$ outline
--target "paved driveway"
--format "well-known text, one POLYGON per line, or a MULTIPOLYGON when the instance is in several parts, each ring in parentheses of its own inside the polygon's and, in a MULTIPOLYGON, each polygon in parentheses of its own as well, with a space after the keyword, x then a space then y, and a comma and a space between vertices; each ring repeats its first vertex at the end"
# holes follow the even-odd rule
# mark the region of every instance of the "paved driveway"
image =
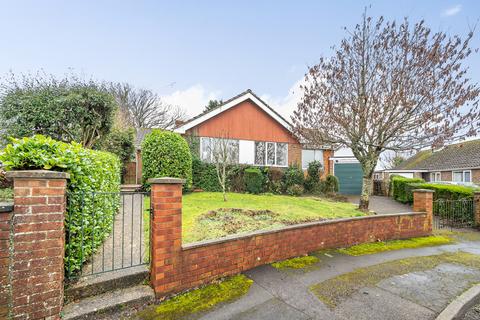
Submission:
MULTIPOLYGON (((397 202, 390 197, 380 196, 371 196, 370 199, 369 209, 379 214, 390 214, 399 213, 412 212, 413 210, 411 206, 397 202)), ((348 196, 348 200, 353 203, 358 204, 360 197, 358 196, 348 196)))

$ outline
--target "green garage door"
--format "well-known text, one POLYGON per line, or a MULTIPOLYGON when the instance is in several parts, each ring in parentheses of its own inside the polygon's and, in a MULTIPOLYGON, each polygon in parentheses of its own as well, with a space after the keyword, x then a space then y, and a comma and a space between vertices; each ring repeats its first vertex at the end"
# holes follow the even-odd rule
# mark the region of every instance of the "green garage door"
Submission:
POLYGON ((334 175, 338 178, 339 182, 339 193, 349 195, 357 195, 361 194, 362 182, 362 175, 363 175, 360 163, 334 163, 334 175))

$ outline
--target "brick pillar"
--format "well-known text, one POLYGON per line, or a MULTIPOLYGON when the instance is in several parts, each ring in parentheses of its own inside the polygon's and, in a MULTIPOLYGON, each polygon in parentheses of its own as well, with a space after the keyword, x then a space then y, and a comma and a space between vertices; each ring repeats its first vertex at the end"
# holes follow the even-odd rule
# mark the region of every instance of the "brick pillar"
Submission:
POLYGON ((185 179, 170 178, 155 178, 148 181, 151 185, 151 200, 153 212, 153 216, 151 220, 151 283, 157 297, 165 296, 176 288, 181 286, 180 271, 180 255, 182 248, 182 186, 185 182, 185 179))
POLYGON ((11 315, 13 319, 59 319, 63 303, 64 257, 65 239, 64 226, 66 199, 66 183, 69 176, 67 173, 41 170, 33 170, 31 171, 13 171, 7 172, 7 177, 13 178, 14 186, 14 208, 10 238, 12 247, 10 251, 10 278, 12 298, 11 307, 11 315))
POLYGON ((475 191, 474 194, 474 213, 475 225, 477 228, 480 227, 480 191, 475 191))
POLYGON ((431 232, 433 223, 433 197, 434 191, 427 189, 414 189, 413 192, 414 201, 413 206, 413 212, 427 212, 427 231, 431 232))

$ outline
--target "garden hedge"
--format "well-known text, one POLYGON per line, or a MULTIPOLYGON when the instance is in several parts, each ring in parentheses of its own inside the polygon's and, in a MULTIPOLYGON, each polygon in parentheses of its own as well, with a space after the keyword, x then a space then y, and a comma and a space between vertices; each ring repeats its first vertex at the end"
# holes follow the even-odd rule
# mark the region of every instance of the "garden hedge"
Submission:
POLYGON ((71 175, 67 185, 68 196, 66 222, 66 235, 65 262, 67 274, 71 275, 80 270, 82 265, 96 250, 110 233, 113 219, 119 208, 118 194, 120 187, 120 177, 121 163, 117 156, 107 152, 97 151, 86 149, 77 143, 66 144, 41 135, 37 135, 30 138, 14 139, 0 154, 0 159, 7 170, 28 170, 43 169, 67 172, 71 175))
POLYGON ((422 179, 414 178, 414 179, 395 176, 390 180, 393 188, 393 197, 398 201, 405 203, 413 203, 413 189, 427 189, 434 190, 434 200, 439 199, 458 200, 460 199, 473 198, 474 192, 478 189, 466 186, 449 184, 431 183, 427 183, 422 179))
POLYGON ((244 177, 246 189, 246 191, 253 194, 257 194, 262 192, 263 190, 263 184, 264 178, 262 173, 260 169, 252 167, 253 168, 248 168, 244 170, 244 177))
POLYGON ((411 189, 408 184, 417 183, 424 183, 425 181, 420 178, 407 178, 400 176, 392 176, 390 182, 391 186, 390 187, 391 193, 394 199, 400 202, 405 203, 409 203, 413 202, 413 195, 411 195, 411 189))
POLYGON ((216 170, 215 165, 201 161, 197 156, 193 156, 192 163, 192 179, 194 188, 198 188, 204 191, 213 192, 219 192, 223 190, 219 182, 216 170))
POLYGON ((143 182, 145 185, 148 179, 153 178, 168 177, 181 178, 186 179, 185 189, 190 189, 192 185, 192 158, 189 147, 185 139, 180 136, 179 134, 167 131, 156 129, 146 136, 142 144, 143 182))

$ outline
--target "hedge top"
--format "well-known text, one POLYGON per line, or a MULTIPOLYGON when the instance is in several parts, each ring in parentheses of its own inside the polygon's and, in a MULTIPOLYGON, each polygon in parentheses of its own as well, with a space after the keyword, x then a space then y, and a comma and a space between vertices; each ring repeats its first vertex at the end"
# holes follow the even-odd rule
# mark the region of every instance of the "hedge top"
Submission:
POLYGON ((426 189, 416 189, 412 190, 413 192, 422 193, 434 193, 435 191, 436 190, 426 189))
POLYGON ((13 171, 7 171, 6 173, 6 177, 9 178, 25 178, 46 179, 68 179, 70 178, 70 174, 66 172, 53 171, 47 170, 15 170, 13 171))
POLYGON ((169 177, 163 177, 161 178, 151 178, 146 181, 150 184, 185 184, 186 180, 186 179, 175 178, 169 177))

